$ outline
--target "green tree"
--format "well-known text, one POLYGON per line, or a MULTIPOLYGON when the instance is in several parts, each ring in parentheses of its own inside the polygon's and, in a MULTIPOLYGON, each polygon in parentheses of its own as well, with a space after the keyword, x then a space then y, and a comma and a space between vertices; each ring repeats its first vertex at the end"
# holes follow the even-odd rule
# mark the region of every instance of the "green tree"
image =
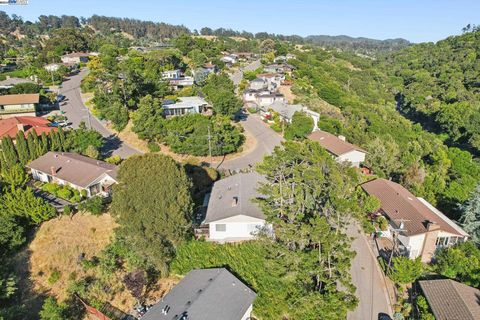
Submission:
POLYGON ((480 250, 473 242, 469 241, 468 242, 462 243, 454 247, 446 248, 443 249, 436 255, 435 259, 434 270, 441 275, 451 278, 471 286, 476 287, 480 287, 480 250))
POLYGON ((240 99, 235 95, 235 87, 233 83, 230 79, 226 74, 222 73, 223 74, 213 74, 209 76, 204 87, 202 89, 203 93, 206 95, 206 99, 212 104, 214 113, 216 114, 229 116, 232 117, 242 107, 242 103, 240 99))
POLYGON ((25 133, 22 131, 18 131, 16 135, 15 141, 16 143, 16 148, 18 155, 19 160, 22 165, 26 165, 31 158, 30 157, 29 151, 25 137, 25 133))
POLYGON ((464 230, 469 234, 472 240, 478 245, 480 245, 480 185, 478 185, 476 189, 472 192, 469 199, 465 204, 461 205, 462 217, 461 215, 460 221, 464 230))
POLYGON ((3 169, 0 171, 2 180, 8 185, 10 186, 12 190, 16 189, 17 188, 22 188, 25 186, 29 179, 25 171, 24 167, 20 164, 16 164, 11 167, 12 168, 7 169, 3 169))
POLYGON ((39 140, 37 134, 33 131, 32 131, 28 134, 27 138, 28 152, 29 150, 31 160, 37 159, 40 155, 38 152, 39 150, 39 140))
POLYGON ((17 163, 18 163, 19 159, 14 145, 12 139, 8 136, 4 136, 6 137, 2 138, 1 145, 1 151, 2 151, 0 155, 3 155, 2 160, 2 168, 7 170, 17 163))
POLYGON ((392 259, 393 265, 389 275, 392 280, 397 284, 404 285, 412 283, 420 277, 424 271, 422 261, 418 258, 413 260, 403 256, 399 256, 392 259))
POLYGON ((259 190, 265 197, 258 200, 268 222, 272 224, 276 237, 266 237, 269 259, 277 259, 286 273, 302 286, 292 289, 292 294, 301 297, 301 305, 287 312, 294 319, 332 319, 345 318, 348 311, 355 307, 357 302, 349 272, 350 265, 353 254, 349 249, 350 239, 344 234, 348 217, 359 210, 354 185, 355 175, 353 171, 346 174, 341 171, 339 166, 326 151, 316 143, 307 140, 303 143, 286 141, 282 148, 278 147, 258 165, 257 170, 265 175, 267 182, 262 185, 259 190), (342 283, 346 290, 338 290, 338 283, 342 283))
POLYGON ((86 149, 84 153, 87 156, 91 158, 96 159, 98 158, 100 154, 99 152, 94 146, 90 145, 86 148, 86 149))
POLYGON ((42 88, 41 86, 33 83, 20 83, 9 89, 9 93, 12 94, 28 94, 39 93, 42 88))
POLYGON ((59 304, 58 303, 53 297, 48 297, 44 302, 42 309, 39 314, 41 320, 65 320, 66 318, 65 313, 65 307, 59 304))
POLYGON ((112 212, 117 216, 117 220, 120 225, 118 233, 134 251, 142 252, 147 263, 153 266, 163 274, 168 274, 168 266, 175 254, 175 247, 190 235, 192 203, 190 192, 192 186, 182 166, 177 163, 170 157, 157 154, 134 155, 121 164, 118 176, 119 183, 114 187, 112 206, 112 212), (157 178, 162 175, 162 179, 157 178))
POLYGON ((314 127, 314 120, 310 116, 305 113, 301 112, 295 112, 292 118, 292 123, 288 125, 285 131, 284 136, 286 140, 301 140, 306 139, 307 135, 311 133, 314 127))
POLYGON ((42 222, 54 217, 56 212, 54 208, 48 204, 42 199, 35 196, 32 189, 28 187, 25 189, 17 188, 11 192, 5 193, 1 198, 0 211, 6 212, 10 215, 27 218, 36 224, 40 224, 42 222))

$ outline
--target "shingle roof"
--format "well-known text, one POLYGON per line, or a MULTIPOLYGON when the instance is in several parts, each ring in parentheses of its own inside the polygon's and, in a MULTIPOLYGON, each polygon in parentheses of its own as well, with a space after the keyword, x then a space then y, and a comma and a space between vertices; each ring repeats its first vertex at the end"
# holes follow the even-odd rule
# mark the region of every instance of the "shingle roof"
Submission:
POLYGON ((399 184, 385 179, 376 179, 360 185, 367 193, 376 197, 380 200, 382 210, 397 226, 403 218, 405 232, 402 232, 407 235, 412 235, 421 234, 427 232, 428 223, 433 222, 437 224, 442 231, 461 236, 467 236, 467 234, 458 226, 439 211, 423 199, 416 197, 399 184))
POLYGON ((299 104, 295 105, 291 105, 284 102, 278 101, 274 101, 268 108, 273 110, 274 111, 287 118, 288 119, 292 119, 295 112, 301 112, 304 108, 304 106, 299 104))
POLYGON ((204 223, 208 223, 239 215, 245 215, 260 219, 266 219, 259 206, 251 201, 262 196, 257 190, 259 183, 265 181, 262 175, 255 172, 250 173, 240 173, 215 182, 210 198, 204 223), (236 205, 233 204, 236 200, 236 205))
POLYGON ((0 105, 7 105, 26 104, 35 104, 39 102, 39 98, 40 98, 39 94, 15 94, 13 95, 6 95, 0 96, 0 105))
POLYGON ((26 137, 33 129, 39 137, 43 132, 47 133, 58 129, 50 126, 50 122, 46 119, 41 117, 23 116, 18 116, 0 120, 0 138, 7 136, 7 135, 14 139, 19 129, 19 124, 23 126, 23 130, 26 137))
POLYGON ((213 269, 193 270, 166 295, 143 316, 141 320, 241 320, 248 309, 252 304, 256 297, 256 293, 244 284, 232 274, 224 268, 215 268, 213 269), (167 315, 162 312, 166 307, 167 315))
POLYGON ((332 134, 324 131, 319 130, 311 133, 308 137, 309 139, 320 143, 321 146, 334 155, 339 156, 344 154, 355 150, 366 153, 363 149, 357 146, 347 142, 332 134))
POLYGON ((115 179, 117 174, 117 166, 101 161, 74 153, 49 152, 44 155, 31 162, 28 167, 51 175, 52 168, 56 171, 56 175, 58 178, 84 188, 88 187, 91 183, 104 174, 107 174, 115 179))
POLYGON ((418 281, 430 306, 436 319, 439 320, 471 320, 480 319, 480 290, 449 279, 441 279, 437 280, 432 280, 418 281))

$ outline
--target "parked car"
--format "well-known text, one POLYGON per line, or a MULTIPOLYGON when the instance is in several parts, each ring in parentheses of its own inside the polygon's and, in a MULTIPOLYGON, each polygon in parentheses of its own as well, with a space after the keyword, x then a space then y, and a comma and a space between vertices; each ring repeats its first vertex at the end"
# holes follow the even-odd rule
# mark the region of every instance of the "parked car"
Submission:
POLYGON ((58 120, 60 121, 55 121, 50 123, 51 126, 54 127, 67 127, 72 123, 67 122, 67 120, 58 120))

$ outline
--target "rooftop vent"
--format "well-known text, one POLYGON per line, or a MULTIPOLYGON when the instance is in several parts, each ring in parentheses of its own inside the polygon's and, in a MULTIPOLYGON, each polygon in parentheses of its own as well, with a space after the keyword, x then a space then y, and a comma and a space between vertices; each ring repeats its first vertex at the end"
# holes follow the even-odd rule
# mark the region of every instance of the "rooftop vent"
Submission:
POLYGON ((341 135, 338 135, 338 138, 343 141, 347 141, 346 140, 345 136, 341 135))
POLYGON ((232 202, 232 207, 233 207, 237 206, 238 202, 238 197, 234 196, 236 197, 233 197, 232 202))

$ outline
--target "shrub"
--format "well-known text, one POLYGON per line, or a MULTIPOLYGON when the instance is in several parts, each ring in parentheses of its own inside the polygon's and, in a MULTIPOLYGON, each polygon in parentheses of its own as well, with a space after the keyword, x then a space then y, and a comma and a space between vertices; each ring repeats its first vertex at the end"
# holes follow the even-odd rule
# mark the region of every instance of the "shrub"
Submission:
POLYGON ((102 198, 98 196, 95 196, 83 202, 79 205, 79 210, 86 211, 87 211, 94 215, 99 215, 104 212, 105 206, 102 198))
POLYGON ((71 215, 72 213, 72 209, 69 205, 65 205, 63 208, 63 214, 66 215, 71 215))
POLYGON ((402 256, 392 258, 393 263, 393 267, 390 273, 390 277, 396 284, 403 285, 412 283, 416 280, 422 275, 423 271, 423 264, 419 258, 413 260, 403 256, 402 256))
POLYGON ((51 285, 55 284, 60 278, 61 276, 61 272, 59 270, 55 269, 50 273, 50 275, 48 279, 48 283, 51 285))
POLYGON ((108 163, 118 165, 122 161, 121 157, 117 155, 113 155, 113 156, 107 158, 104 160, 108 163))
POLYGON ((154 142, 148 142, 147 146, 150 152, 159 152, 160 150, 160 148, 158 144, 154 142))
POLYGON ((56 196, 58 191, 60 187, 59 185, 52 183, 46 183, 40 188, 44 191, 52 194, 56 196))
POLYGON ((58 190, 57 195, 59 197, 66 200, 70 200, 72 197, 73 196, 73 192, 67 187, 63 187, 58 190))
POLYGON ((387 231, 388 227, 388 222, 386 218, 382 216, 381 216, 377 218, 377 222, 379 227, 381 231, 387 231))
POLYGON ((257 108, 251 107, 247 109, 249 113, 254 114, 258 112, 257 108))

